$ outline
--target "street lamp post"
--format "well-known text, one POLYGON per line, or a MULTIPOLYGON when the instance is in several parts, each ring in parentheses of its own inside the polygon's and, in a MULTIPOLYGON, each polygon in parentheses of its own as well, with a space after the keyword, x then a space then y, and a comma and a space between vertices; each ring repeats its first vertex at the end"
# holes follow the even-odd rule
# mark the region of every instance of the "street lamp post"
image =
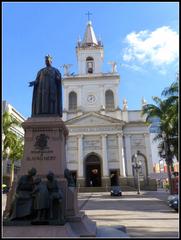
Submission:
POLYGON ((137 194, 140 194, 140 184, 139 171, 141 167, 142 163, 141 160, 138 160, 139 151, 136 151, 138 152, 134 154, 134 162, 132 164, 133 168, 136 170, 137 178, 137 186, 138 184, 137 194))
POLYGON ((174 147, 171 143, 170 145, 169 142, 166 136, 166 134, 163 130, 162 134, 163 142, 163 148, 159 148, 159 153, 162 158, 165 158, 165 161, 167 165, 167 169, 169 182, 169 186, 170 194, 174 193, 173 192, 172 182, 171 178, 171 174, 170 165, 172 168, 172 164, 174 153, 174 147))

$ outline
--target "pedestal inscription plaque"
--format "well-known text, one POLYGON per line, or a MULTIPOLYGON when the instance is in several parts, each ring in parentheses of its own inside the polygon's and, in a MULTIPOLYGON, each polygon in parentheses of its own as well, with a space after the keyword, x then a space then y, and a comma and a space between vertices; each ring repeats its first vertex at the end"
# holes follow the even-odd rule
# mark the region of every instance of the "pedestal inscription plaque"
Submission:
POLYGON ((42 118, 34 117, 35 118, 30 118, 22 124, 25 131, 25 136, 24 157, 22 163, 20 175, 22 175, 26 173, 28 169, 32 167, 32 166, 36 168, 39 175, 45 176, 48 171, 52 171, 56 175, 63 178, 64 172, 65 167, 66 169, 65 148, 66 137, 68 134, 68 130, 63 122, 60 117, 47 117, 42 118))

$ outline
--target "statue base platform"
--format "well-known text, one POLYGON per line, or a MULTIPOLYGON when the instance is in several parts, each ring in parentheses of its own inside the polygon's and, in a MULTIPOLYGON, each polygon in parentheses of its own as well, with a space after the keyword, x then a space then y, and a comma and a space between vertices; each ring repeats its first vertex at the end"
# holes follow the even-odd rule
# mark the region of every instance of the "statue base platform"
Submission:
POLYGON ((97 229, 96 228, 96 222, 93 221, 87 217, 83 211, 80 211, 78 215, 66 218, 67 222, 63 225, 52 224, 47 224, 47 222, 41 225, 39 224, 31 224, 31 220, 4 221, 3 224, 3 237, 36 237, 90 237, 95 237, 97 229))
POLYGON ((60 117, 54 116, 56 117, 33 117, 29 118, 24 122, 22 123, 25 133, 24 137, 25 141, 24 148, 24 155, 21 163, 21 167, 17 177, 14 181, 10 191, 7 196, 7 202, 5 211, 5 215, 7 215, 9 211, 13 196, 15 192, 16 187, 18 180, 22 175, 26 175, 28 171, 33 167, 37 169, 37 176, 41 177, 44 182, 49 171, 53 172, 58 181, 62 188, 64 196, 64 206, 66 206, 66 196, 67 182, 64 176, 64 170, 66 167, 66 161, 65 146, 66 138, 68 135, 68 130, 64 123, 60 117))
POLYGON ((60 226, 45 225, 41 225, 19 226, 4 226, 3 229, 3 237, 6 238, 24 238, 29 237, 27 238, 38 237, 44 237, 48 238, 61 237, 74 237, 78 236, 73 232, 69 223, 64 224, 66 225, 60 226))
POLYGON ((77 189, 73 187, 68 187, 67 179, 64 176, 64 171, 66 167, 66 153, 65 149, 66 139, 68 135, 68 130, 64 123, 60 117, 32 117, 25 121, 22 125, 25 131, 25 135, 24 156, 22 162, 20 171, 18 176, 15 180, 11 189, 7 196, 7 201, 6 208, 4 212, 3 231, 3 236, 8 238, 13 237, 17 238, 24 237, 22 238, 31 237, 52 237, 50 238, 59 237, 96 237, 96 223, 87 217, 84 212, 79 211, 77 201, 77 189), (8 215, 10 211, 12 201, 17 185, 18 180, 22 175, 26 175, 27 173, 33 166, 37 171, 37 176, 41 177, 43 181, 47 181, 46 176, 49 171, 53 172, 60 188, 62 189, 63 197, 62 204, 63 214, 65 222, 59 222, 48 219, 48 221, 33 221, 33 219, 23 220, 14 220, 12 221, 8 220, 8 215))

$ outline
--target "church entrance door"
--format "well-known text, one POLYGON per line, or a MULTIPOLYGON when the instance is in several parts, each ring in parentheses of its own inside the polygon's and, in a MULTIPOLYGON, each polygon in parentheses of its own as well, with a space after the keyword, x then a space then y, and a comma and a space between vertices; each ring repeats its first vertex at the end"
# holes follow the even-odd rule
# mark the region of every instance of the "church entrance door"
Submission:
POLYGON ((86 186, 89 187, 100 187, 101 185, 101 166, 100 159, 97 155, 91 154, 85 160, 85 166, 86 182, 86 186))

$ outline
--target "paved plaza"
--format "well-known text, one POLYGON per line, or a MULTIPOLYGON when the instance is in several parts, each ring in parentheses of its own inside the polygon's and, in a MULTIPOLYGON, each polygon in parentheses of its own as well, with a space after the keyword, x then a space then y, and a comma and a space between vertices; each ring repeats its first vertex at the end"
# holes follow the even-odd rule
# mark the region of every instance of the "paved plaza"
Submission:
POLYGON ((111 197, 108 192, 96 193, 79 193, 79 200, 80 208, 86 212, 86 213, 91 219, 96 221, 98 229, 101 227, 110 226, 118 230, 120 226, 124 226, 128 235, 132 238, 133 237, 145 238, 150 237, 164 237, 169 238, 173 237, 177 238, 178 236, 179 227, 178 216, 180 215, 170 208, 167 204, 168 193, 164 191, 144 191, 139 195, 137 195, 136 192, 123 192, 123 197, 111 197))
MULTIPOLYGON (((138 237, 141 238, 153 237, 178 238, 179 224, 178 220, 179 214, 170 208, 167 204, 168 193, 164 191, 142 191, 140 195, 135 192, 123 192, 123 197, 111 197, 109 192, 93 193, 79 193, 78 198, 79 208, 84 211, 92 220, 96 221, 98 231, 97 232, 97 237, 111 237, 109 236, 116 237, 120 236, 124 237, 124 229, 130 238, 138 237)), ((6 195, 3 194, 3 210, 5 203, 6 199, 6 195)))

